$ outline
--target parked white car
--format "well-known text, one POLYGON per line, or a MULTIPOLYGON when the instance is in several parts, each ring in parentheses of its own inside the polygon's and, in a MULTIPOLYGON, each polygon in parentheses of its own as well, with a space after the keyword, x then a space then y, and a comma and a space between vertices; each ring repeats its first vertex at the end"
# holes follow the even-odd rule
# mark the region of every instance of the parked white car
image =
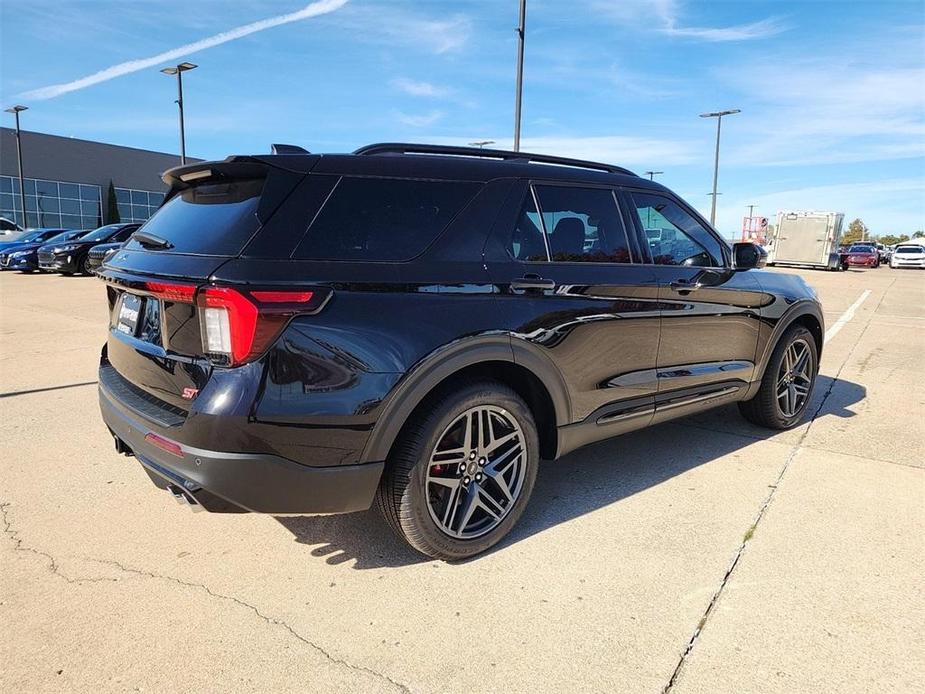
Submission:
POLYGON ((890 261, 890 267, 895 268, 912 267, 925 268, 925 246, 917 244, 904 243, 896 245, 890 261))

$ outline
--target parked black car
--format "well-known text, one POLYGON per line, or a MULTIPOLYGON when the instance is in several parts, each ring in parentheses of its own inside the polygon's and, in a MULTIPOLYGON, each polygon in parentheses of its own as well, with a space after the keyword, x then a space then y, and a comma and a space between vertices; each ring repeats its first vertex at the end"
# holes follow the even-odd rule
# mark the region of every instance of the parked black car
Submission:
POLYGON ((48 243, 38 250, 38 265, 41 270, 59 272, 65 275, 70 275, 76 273, 93 274, 93 269, 88 264, 88 255, 91 248, 98 244, 106 242, 123 242, 142 225, 137 223, 113 224, 100 227, 90 232, 78 239, 74 239, 67 243, 48 243))
POLYGON ((114 252, 123 245, 124 242, 111 242, 109 243, 97 244, 90 249, 87 256, 86 266, 90 272, 96 272, 103 263, 108 255, 114 252))
POLYGON ((86 232, 57 228, 43 228, 30 231, 20 236, 16 240, 6 243, 0 243, 0 270, 19 270, 25 272, 32 272, 38 269, 37 251, 39 247, 45 243, 59 238, 63 239, 68 235, 78 234, 86 232))
POLYGON ((498 543, 517 521, 530 496, 540 459, 554 459, 588 443, 735 401, 748 420, 773 429, 791 428, 802 419, 812 396, 824 333, 821 308, 812 289, 798 276, 759 271, 765 252, 753 244, 728 245, 702 217, 669 189, 616 166, 507 151, 416 145, 371 145, 349 155, 280 154, 236 157, 175 168, 164 174, 169 200, 99 271, 107 285, 112 324, 99 368, 100 409, 120 451, 137 457, 155 484, 197 508, 286 514, 359 511, 376 502, 389 523, 414 547, 432 557, 459 560, 498 543))

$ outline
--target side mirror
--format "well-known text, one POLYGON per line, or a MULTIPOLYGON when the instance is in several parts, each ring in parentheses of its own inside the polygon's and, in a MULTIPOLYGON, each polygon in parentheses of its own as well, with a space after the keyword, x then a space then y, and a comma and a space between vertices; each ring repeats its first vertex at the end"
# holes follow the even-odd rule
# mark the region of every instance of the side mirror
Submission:
POLYGON ((753 243, 747 242, 733 243, 733 268, 737 270, 742 270, 765 267, 767 260, 767 252, 761 247, 753 243))

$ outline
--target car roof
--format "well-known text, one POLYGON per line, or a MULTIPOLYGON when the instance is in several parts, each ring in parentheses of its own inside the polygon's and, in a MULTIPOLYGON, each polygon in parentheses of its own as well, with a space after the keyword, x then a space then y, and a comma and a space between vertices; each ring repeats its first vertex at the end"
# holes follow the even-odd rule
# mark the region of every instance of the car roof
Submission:
POLYGON ((667 190, 663 185, 639 176, 624 168, 610 164, 539 154, 501 150, 399 143, 385 143, 367 146, 349 154, 327 154, 293 153, 292 146, 274 146, 274 150, 285 153, 262 155, 231 156, 222 161, 203 162, 171 169, 163 174, 164 181, 171 185, 209 167, 230 168, 258 163, 300 173, 325 173, 339 175, 354 175, 473 181, 482 182, 500 178, 526 178, 554 181, 630 186, 658 191, 667 190))

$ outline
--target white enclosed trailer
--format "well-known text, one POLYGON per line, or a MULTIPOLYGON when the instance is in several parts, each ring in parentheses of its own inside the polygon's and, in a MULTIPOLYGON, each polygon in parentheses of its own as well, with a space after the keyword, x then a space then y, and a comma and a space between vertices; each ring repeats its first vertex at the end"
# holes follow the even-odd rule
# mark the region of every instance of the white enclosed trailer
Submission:
POLYGON ((838 245, 841 238, 844 213, 811 211, 782 211, 777 213, 777 223, 773 232, 767 240, 768 264, 797 265, 835 270, 839 269, 839 260, 838 245))

